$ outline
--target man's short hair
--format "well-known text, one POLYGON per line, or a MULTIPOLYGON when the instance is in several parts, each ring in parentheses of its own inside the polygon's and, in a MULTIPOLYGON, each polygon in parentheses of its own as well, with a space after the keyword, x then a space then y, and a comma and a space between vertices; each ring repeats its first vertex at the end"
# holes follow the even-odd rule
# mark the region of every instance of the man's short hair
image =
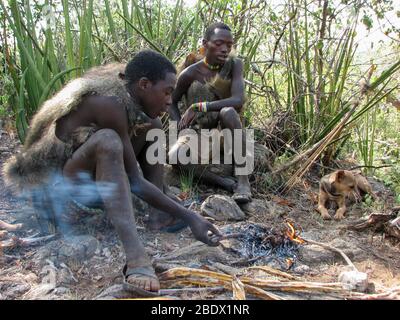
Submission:
POLYGON ((163 55, 159 53, 152 50, 144 50, 137 53, 131 60, 127 65, 125 69, 125 77, 129 85, 137 82, 140 78, 144 77, 148 78, 151 82, 155 83, 160 80, 164 80, 168 72, 175 73, 176 75, 176 70, 174 65, 163 55))
POLYGON ((220 22, 217 22, 210 25, 209 25, 204 34, 204 39, 208 41, 212 36, 215 32, 215 29, 222 29, 227 30, 231 32, 231 30, 229 26, 225 24, 220 22))

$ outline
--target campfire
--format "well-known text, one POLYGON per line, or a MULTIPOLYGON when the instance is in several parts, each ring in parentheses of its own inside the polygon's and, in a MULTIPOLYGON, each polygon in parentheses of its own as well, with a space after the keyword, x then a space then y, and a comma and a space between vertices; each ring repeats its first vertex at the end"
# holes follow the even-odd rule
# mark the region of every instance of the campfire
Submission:
POLYGON ((265 225, 253 223, 249 223, 233 226, 229 226, 225 231, 224 241, 222 243, 223 248, 236 254, 240 259, 231 263, 232 265, 239 266, 243 266, 257 264, 265 264, 275 260, 284 269, 290 269, 295 263, 298 254, 299 246, 306 242, 297 233, 292 222, 287 221, 286 224, 279 229, 269 228, 265 225))

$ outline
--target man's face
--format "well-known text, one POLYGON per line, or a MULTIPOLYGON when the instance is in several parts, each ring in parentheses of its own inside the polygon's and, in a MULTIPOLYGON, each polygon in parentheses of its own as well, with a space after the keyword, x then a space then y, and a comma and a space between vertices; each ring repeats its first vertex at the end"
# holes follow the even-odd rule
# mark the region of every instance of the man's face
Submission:
POLYGON ((169 109, 168 108, 172 103, 172 94, 175 88, 176 84, 176 74, 171 72, 167 72, 164 80, 160 80, 154 83, 148 80, 149 79, 143 80, 144 79, 139 80, 139 86, 141 90, 141 103, 144 111, 150 118, 154 119, 160 116, 169 109))
POLYGON ((213 34, 208 41, 203 39, 203 44, 206 50, 207 59, 211 60, 210 62, 223 64, 227 59, 230 52, 232 48, 233 43, 233 39, 232 35, 230 31, 225 29, 216 28, 213 34))

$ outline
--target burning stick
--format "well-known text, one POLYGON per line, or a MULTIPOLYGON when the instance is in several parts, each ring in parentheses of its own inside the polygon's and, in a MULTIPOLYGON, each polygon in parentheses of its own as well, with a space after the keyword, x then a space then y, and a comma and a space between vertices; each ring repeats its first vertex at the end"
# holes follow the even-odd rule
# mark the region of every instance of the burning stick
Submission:
POLYGON ((14 225, 7 223, 1 220, 0 221, 0 229, 2 229, 8 231, 12 231, 10 232, 16 231, 22 228, 23 225, 19 223, 14 225))
POLYGON ((49 236, 38 237, 34 237, 34 236, 26 238, 22 238, 14 237, 11 239, 1 242, 0 243, 0 248, 4 249, 7 248, 13 248, 17 246, 29 246, 38 244, 44 241, 46 241, 55 237, 55 235, 47 235, 49 236))
POLYGON ((290 240, 299 244, 303 244, 307 242, 298 235, 300 234, 297 234, 293 224, 289 221, 286 221, 287 224, 289 228, 290 229, 286 231, 286 236, 288 236, 290 240))

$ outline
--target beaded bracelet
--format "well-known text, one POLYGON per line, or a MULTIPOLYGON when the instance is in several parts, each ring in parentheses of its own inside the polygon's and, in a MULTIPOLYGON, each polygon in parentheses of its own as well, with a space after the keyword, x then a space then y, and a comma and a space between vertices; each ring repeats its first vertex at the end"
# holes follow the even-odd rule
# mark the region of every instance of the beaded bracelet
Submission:
POLYGON ((193 109, 194 111, 203 112, 207 112, 208 106, 209 106, 209 102, 199 102, 194 104, 193 105, 193 109))

